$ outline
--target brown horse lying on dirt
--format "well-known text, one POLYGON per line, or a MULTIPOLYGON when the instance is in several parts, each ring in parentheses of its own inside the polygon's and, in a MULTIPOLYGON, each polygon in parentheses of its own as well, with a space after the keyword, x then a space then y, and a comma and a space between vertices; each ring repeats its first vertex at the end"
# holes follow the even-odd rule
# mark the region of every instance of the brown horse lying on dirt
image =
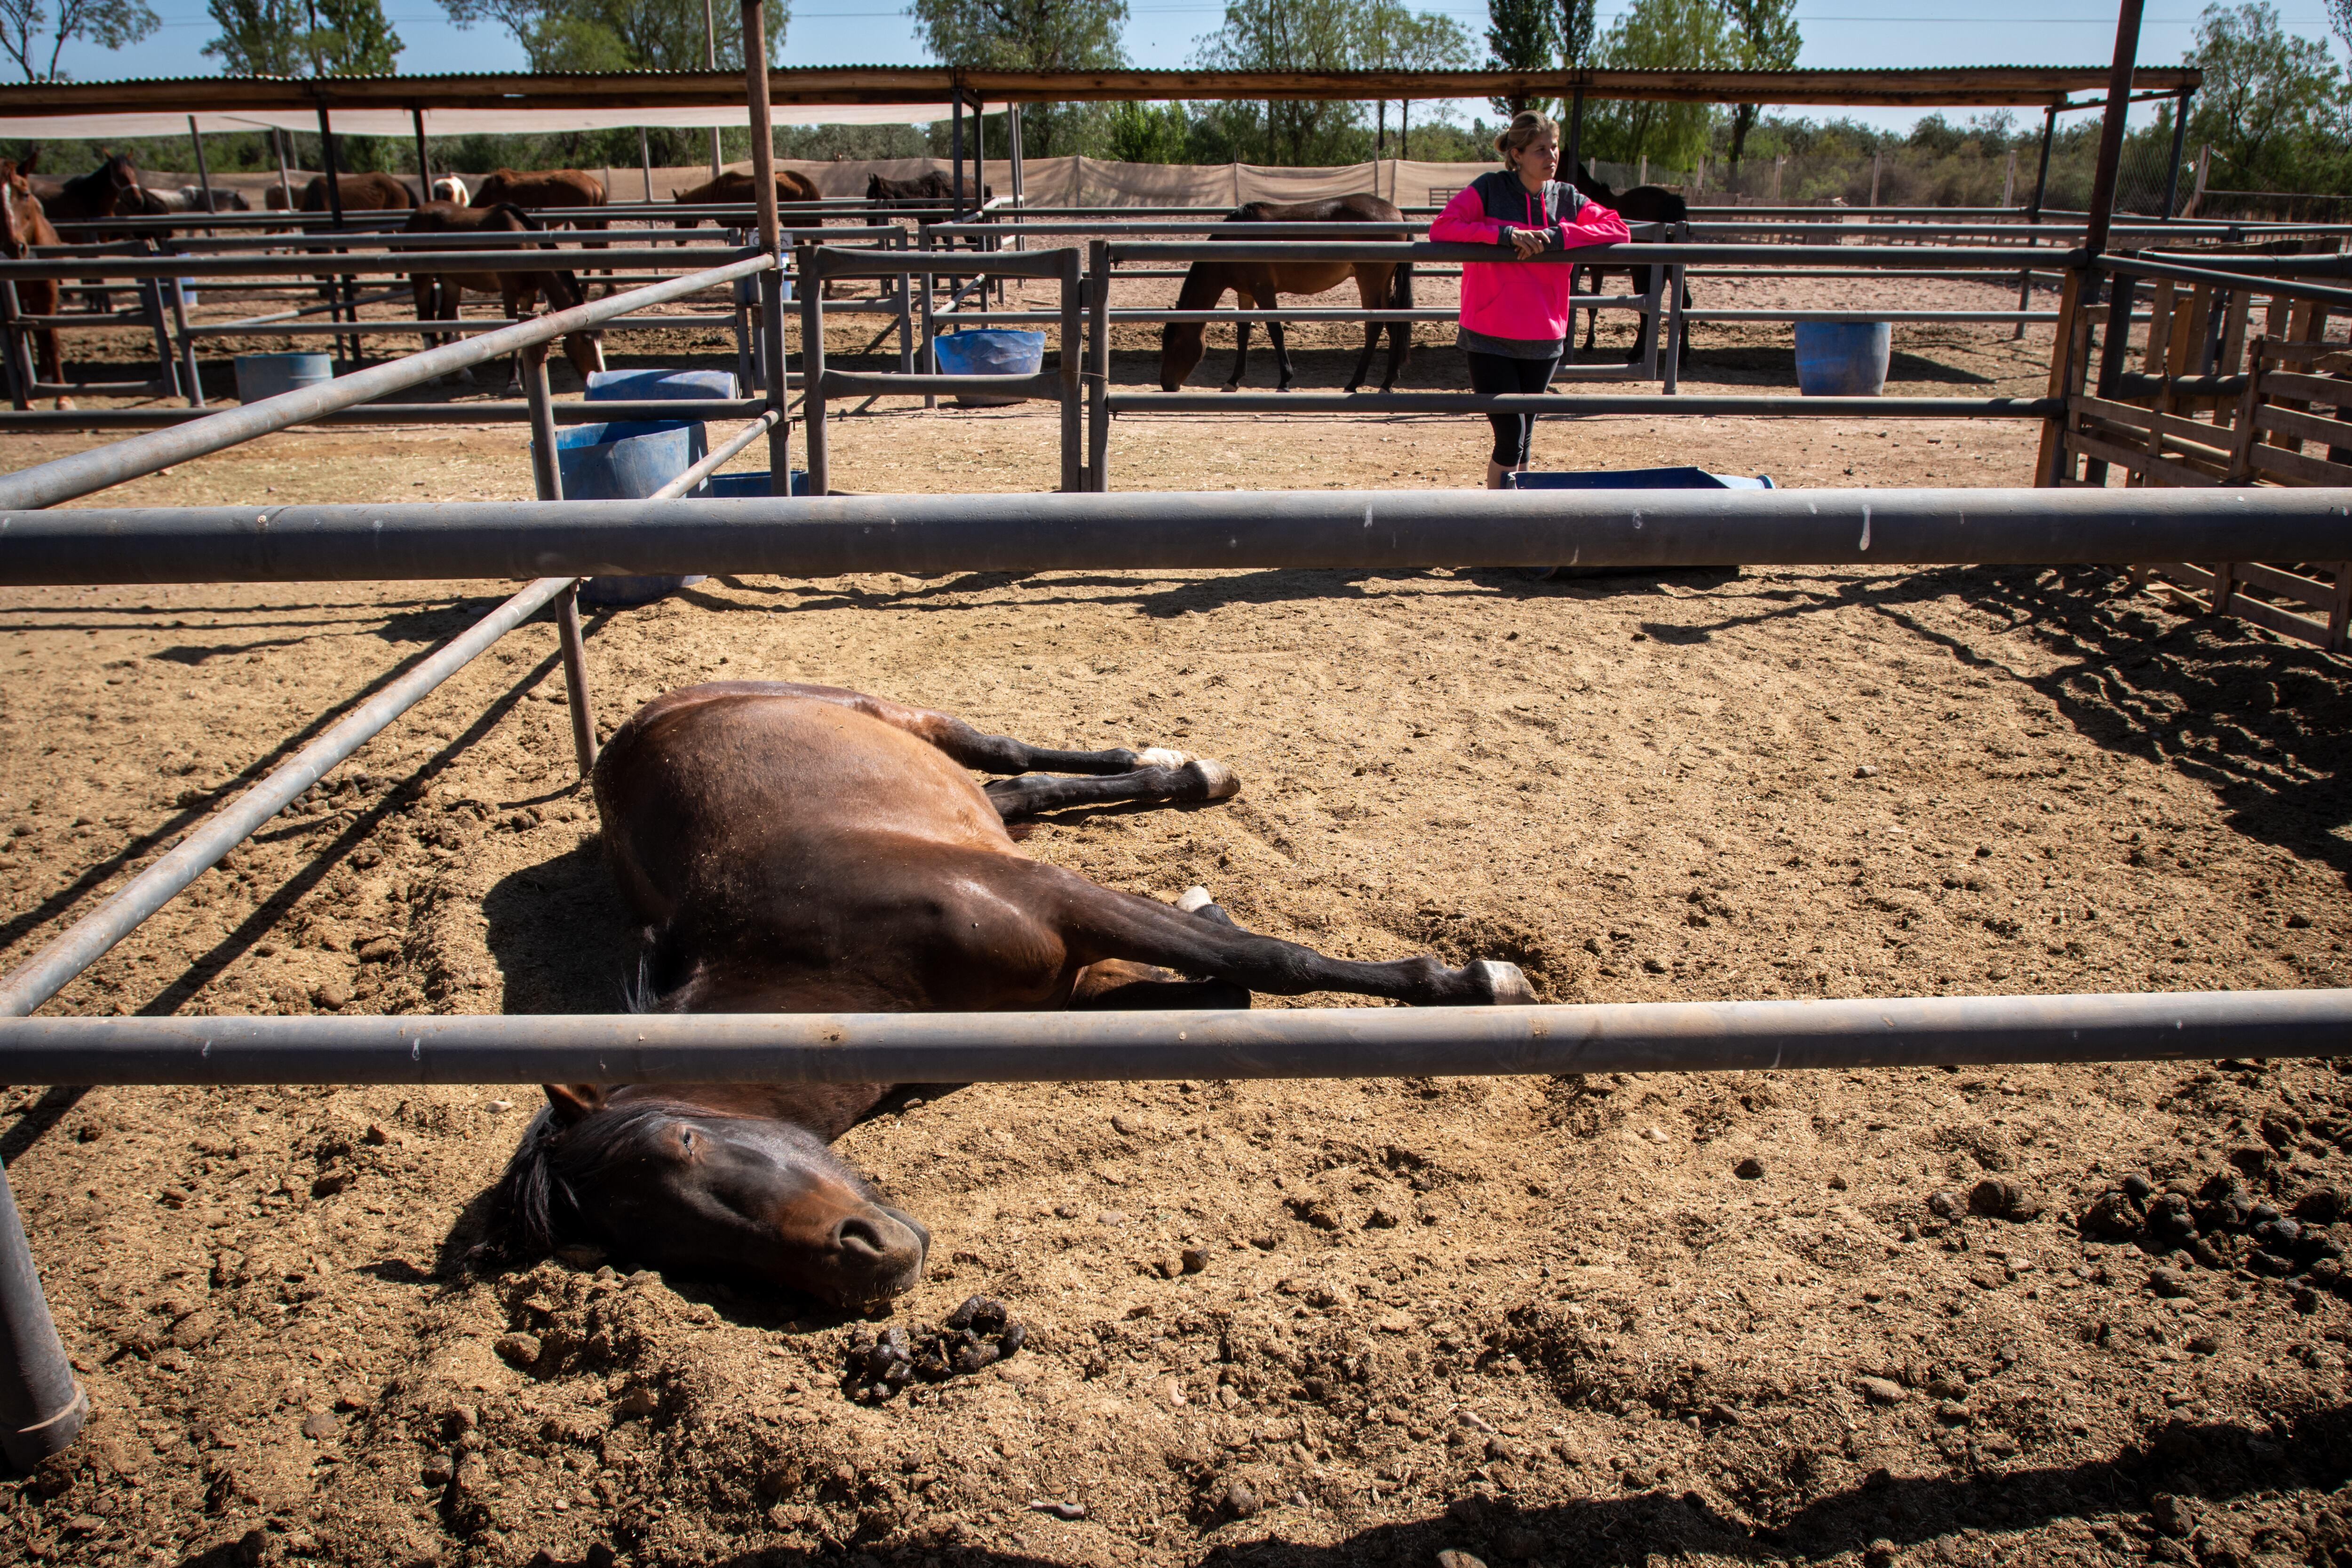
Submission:
MULTIPOLYGON (((1223 764, 1167 751, 1053 751, 981 732, 957 719, 833 688, 732 681, 689 688, 656 700, 625 723, 598 759, 593 777, 609 861, 651 944, 641 975, 645 1010, 673 1013, 950 1011, 1248 1005, 1248 992, 1347 991, 1421 1005, 1530 1003, 1533 995, 1515 965, 1484 961, 1452 970, 1430 956, 1384 963, 1346 961, 1239 929, 1201 894, 1177 906, 1108 889, 1022 854, 1004 825, 1049 809, 1115 802, 1210 802, 1233 795, 1240 783, 1223 764), (968 770, 1022 775, 978 784, 968 770)), ((847 1307, 890 1299, 920 1279, 929 1233, 884 1204, 824 1147, 891 1091, 893 1085, 617 1087, 555 1084, 499 1184, 497 1206, 526 1251, 579 1239, 656 1267, 740 1269, 847 1307)))
MULTIPOLYGON (((506 318, 519 321, 531 314, 542 292, 553 310, 566 310, 583 303, 586 296, 573 272, 553 268, 483 272, 431 270, 428 252, 411 277, 416 316, 421 321, 457 321, 465 292, 499 296, 506 318)), ((535 217, 510 203, 485 208, 434 201, 419 208, 404 226, 404 232, 455 235, 538 232, 543 227, 535 217)), ((601 331, 568 333, 564 341, 565 353, 583 378, 604 369, 601 331)), ((520 387, 519 356, 508 384, 509 392, 520 387)), ((429 349, 440 335, 427 329, 424 334, 429 349)), ((529 258, 531 247, 517 247, 517 258, 529 258)), ((461 369, 459 377, 470 384, 472 373, 461 369)))
MULTIPOLYGON (((34 246, 57 246, 62 243, 21 166, 0 158, 0 253, 13 259, 25 259, 34 246)), ((56 315, 60 310, 62 289, 58 279, 19 279, 16 286, 17 307, 28 315, 56 315)), ((31 331, 38 379, 53 384, 62 384, 65 376, 58 331, 45 326, 31 331)), ((60 395, 55 402, 58 410, 74 407, 71 398, 60 395)), ((29 388, 19 388, 21 406, 30 406, 29 388)), ((10 366, 9 379, 21 378, 24 366, 10 366)))
MULTIPOLYGON (((1276 310, 1281 294, 1314 295, 1353 277, 1364 310, 1407 309, 1413 303, 1411 262, 1234 262, 1197 260, 1187 270, 1175 308, 1181 310, 1212 310, 1230 289, 1241 309, 1276 310)), ((1289 205, 1250 203, 1233 210, 1223 222, 1337 223, 1356 222, 1403 225, 1402 214, 1393 205, 1374 196, 1360 195, 1331 200, 1289 205)), ((1163 327, 1161 382, 1164 392, 1177 392, 1205 356, 1206 322, 1171 321, 1163 327)), ((1385 325, 1391 344, 1381 390, 1388 393, 1405 362, 1411 341, 1411 323, 1367 321, 1365 344, 1345 389, 1354 393, 1367 374, 1374 349, 1385 325)), ((1266 323, 1278 361, 1278 391, 1289 391, 1295 376, 1280 321, 1266 323)), ((1223 391, 1235 391, 1244 376, 1252 324, 1244 320, 1236 328, 1236 359, 1223 391)), ((1368 238, 1409 238, 1402 230, 1368 238)), ((1218 232, 1211 237, 1232 239, 1244 236, 1218 232)))

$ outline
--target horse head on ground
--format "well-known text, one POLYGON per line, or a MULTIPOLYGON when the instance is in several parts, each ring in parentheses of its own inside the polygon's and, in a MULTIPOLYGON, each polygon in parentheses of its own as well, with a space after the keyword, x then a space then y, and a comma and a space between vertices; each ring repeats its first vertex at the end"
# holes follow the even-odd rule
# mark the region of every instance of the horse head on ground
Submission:
POLYGON ((832 1152, 824 1134, 838 1119, 841 1095, 820 1085, 800 1089, 720 1086, 603 1088, 595 1085, 550 1085, 548 1104, 529 1129, 495 1195, 522 1252, 535 1255, 564 1243, 586 1243, 650 1267, 698 1271, 721 1266, 853 1310, 903 1294, 921 1278, 929 1232, 910 1215, 878 1202, 871 1188, 832 1152))

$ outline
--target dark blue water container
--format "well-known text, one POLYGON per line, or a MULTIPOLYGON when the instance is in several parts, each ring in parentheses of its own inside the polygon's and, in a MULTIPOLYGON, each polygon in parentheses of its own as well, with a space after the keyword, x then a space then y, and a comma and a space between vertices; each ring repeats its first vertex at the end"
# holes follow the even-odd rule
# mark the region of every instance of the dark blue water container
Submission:
MULTIPOLYGON (((701 499, 765 498, 769 496, 772 470, 750 470, 711 476, 697 494, 701 499)), ((790 470, 790 494, 798 497, 807 494, 807 477, 804 470, 790 470)))
POLYGON ((236 355, 234 362, 234 375, 239 403, 249 404, 294 390, 325 384, 333 379, 332 358, 325 353, 294 353, 236 355))
MULTIPOLYGON (((1041 373, 1045 336, 1043 332, 997 329, 959 331, 938 335, 933 343, 940 374, 958 375, 1034 375, 1041 373)), ((982 394, 958 395, 951 400, 961 406, 1005 406, 1024 401, 1019 398, 982 394)))
MULTIPOLYGON (((646 499, 686 471, 692 465, 691 445, 701 426, 682 422, 630 422, 572 426, 557 431, 557 455, 563 493, 567 500, 646 499)), ((581 602, 603 607, 646 604, 704 577, 665 575, 594 576, 583 584, 581 602)))
POLYGON ((1693 467, 1673 467, 1641 469, 1558 473, 1526 472, 1507 475, 1507 487, 1521 489, 1769 489, 1776 488, 1769 476, 1746 477, 1717 475, 1693 467))
POLYGON ((1891 348, 1890 322, 1831 322, 1801 321, 1794 323, 1796 369, 1801 395, 1823 396, 1877 396, 1883 392, 1888 371, 1891 348))
MULTIPOLYGON (((646 369, 593 373, 587 377, 585 396, 588 401, 643 401, 733 400, 739 396, 736 378, 732 371, 646 369)), ((690 430, 688 464, 698 461, 708 453, 707 430, 701 421, 678 421, 680 426, 690 430)))

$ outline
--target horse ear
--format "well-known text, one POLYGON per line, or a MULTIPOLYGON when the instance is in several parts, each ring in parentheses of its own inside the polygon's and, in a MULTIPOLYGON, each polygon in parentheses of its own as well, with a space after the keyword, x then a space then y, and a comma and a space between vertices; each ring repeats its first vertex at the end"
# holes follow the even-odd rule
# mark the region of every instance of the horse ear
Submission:
POLYGON ((604 1109, 607 1100, 607 1091, 603 1085, 584 1083, 566 1085, 548 1084, 543 1086, 555 1121, 562 1125, 572 1125, 604 1109))
POLYGON ((29 174, 37 171, 42 150, 41 146, 37 145, 16 164, 17 173, 29 174))

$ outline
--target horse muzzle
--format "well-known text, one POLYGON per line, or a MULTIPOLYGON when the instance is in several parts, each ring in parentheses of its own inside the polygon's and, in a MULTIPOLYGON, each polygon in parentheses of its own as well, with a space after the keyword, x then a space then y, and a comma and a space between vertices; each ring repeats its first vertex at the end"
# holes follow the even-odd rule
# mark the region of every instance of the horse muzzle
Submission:
POLYGON ((819 1291, 842 1306, 855 1308, 885 1302, 910 1289, 922 1277, 930 1237, 927 1228, 905 1212, 875 1205, 839 1221, 832 1232, 830 1254, 820 1271, 819 1291))

